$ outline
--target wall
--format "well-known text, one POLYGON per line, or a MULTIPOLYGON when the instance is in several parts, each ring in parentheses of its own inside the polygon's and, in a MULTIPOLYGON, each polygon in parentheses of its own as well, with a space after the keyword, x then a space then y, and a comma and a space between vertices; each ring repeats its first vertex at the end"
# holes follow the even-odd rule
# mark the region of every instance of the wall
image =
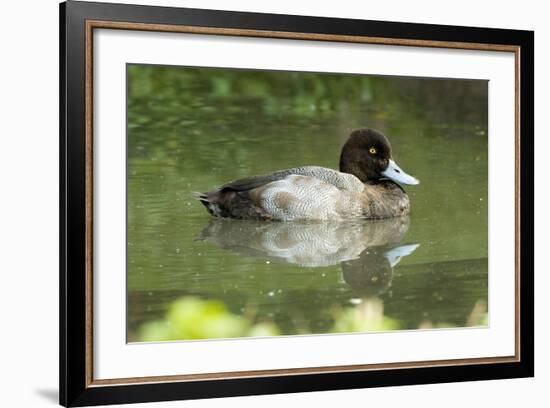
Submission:
MULTIPOLYGON (((28 0, 23 2, 2 2, 0 85, 0 177, 2 189, 0 205, 1 275, 3 291, 1 295, 0 377, 3 385, 0 400, 3 406, 55 406, 57 398, 57 311, 58 167, 57 117, 58 85, 58 15, 57 0, 28 0)), ((230 5, 221 0, 196 1, 146 1, 151 4, 167 4, 194 7, 370 19, 526 29, 536 30, 537 99, 536 103, 537 165, 537 233, 536 320, 537 366, 535 379, 496 381, 300 394, 152 404, 146 407, 235 407, 324 405, 347 404, 438 407, 484 406, 516 406, 525 402, 529 406, 541 406, 547 398, 545 387, 550 381, 548 344, 550 337, 545 311, 550 309, 550 297, 545 293, 550 284, 544 257, 545 232, 550 225, 544 202, 549 192, 541 187, 548 185, 544 156, 550 146, 545 93, 549 88, 550 57, 547 51, 550 35, 544 1, 464 1, 448 3, 437 1, 392 1, 371 3, 346 0, 331 2, 281 0, 268 2, 233 0, 230 5)))

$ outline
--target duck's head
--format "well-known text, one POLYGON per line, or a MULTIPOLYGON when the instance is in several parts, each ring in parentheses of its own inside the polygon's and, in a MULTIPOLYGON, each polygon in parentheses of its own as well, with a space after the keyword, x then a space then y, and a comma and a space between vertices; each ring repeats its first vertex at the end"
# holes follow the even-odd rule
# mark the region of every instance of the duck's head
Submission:
POLYGON ((344 145, 340 157, 340 171, 346 173, 352 174, 359 178, 362 182, 375 181, 386 178, 404 184, 417 185, 419 181, 406 173, 396 164, 392 158, 392 151, 391 146, 388 140, 382 133, 372 129, 364 128, 353 131, 344 145))

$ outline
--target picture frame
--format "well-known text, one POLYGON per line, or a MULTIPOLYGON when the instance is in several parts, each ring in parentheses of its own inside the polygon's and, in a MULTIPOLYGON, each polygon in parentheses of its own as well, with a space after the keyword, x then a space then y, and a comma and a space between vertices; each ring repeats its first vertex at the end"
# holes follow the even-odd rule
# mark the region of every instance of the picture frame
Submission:
POLYGON ((527 31, 297 16, 70 1, 60 4, 60 400, 63 406, 79 406, 313 391, 527 377, 534 376, 534 143, 534 32, 527 31), (97 244, 94 228, 94 170, 100 163, 94 149, 94 112, 97 108, 94 99, 94 33, 101 29, 140 32, 204 35, 222 38, 255 38, 340 44, 367 44, 385 47, 406 47, 412 50, 425 49, 471 50, 513 54, 515 67, 514 90, 514 163, 507 163, 514 172, 514 266, 514 298, 514 354, 500 356, 428 360, 415 360, 384 363, 291 367, 280 369, 225 371, 179 375, 131 376, 120 378, 97 379, 94 375, 94 356, 99 346, 94 341, 94 302, 98 301, 94 288, 94 248, 97 244))

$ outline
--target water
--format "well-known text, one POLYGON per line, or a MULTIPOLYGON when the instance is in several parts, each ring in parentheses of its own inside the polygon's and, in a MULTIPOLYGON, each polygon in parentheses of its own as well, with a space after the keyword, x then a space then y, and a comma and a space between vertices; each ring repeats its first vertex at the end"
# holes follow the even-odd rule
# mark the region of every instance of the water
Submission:
MULTIPOLYGON (((198 311, 197 321, 213 323, 202 333, 194 333, 195 338, 251 335, 300 334, 481 325, 487 324, 487 83, 483 81, 448 80, 144 66, 131 65, 128 71, 128 340, 145 341, 144 331, 175 325, 174 301, 191 298, 198 305, 219 305, 196 310, 218 310, 216 318, 198 311), (236 178, 302 165, 338 166, 340 148, 352 129, 367 126, 383 131, 391 141, 396 163, 421 181, 420 185, 404 187, 411 198, 411 215, 406 219, 342 223, 266 223, 213 219, 192 196, 193 191, 205 191, 236 178), (243 326, 242 332, 221 330, 230 323, 243 326)), ((159 341, 190 338, 177 331, 165 336, 162 328, 153 337, 159 341)))

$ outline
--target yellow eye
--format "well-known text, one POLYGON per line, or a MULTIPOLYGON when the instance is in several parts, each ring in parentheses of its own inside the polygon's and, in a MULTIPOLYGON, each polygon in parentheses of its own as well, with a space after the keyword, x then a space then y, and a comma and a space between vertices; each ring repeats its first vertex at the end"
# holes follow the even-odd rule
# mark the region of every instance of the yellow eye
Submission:
POLYGON ((369 148, 369 153, 374 154, 375 154, 377 153, 377 149, 373 147, 369 148))

